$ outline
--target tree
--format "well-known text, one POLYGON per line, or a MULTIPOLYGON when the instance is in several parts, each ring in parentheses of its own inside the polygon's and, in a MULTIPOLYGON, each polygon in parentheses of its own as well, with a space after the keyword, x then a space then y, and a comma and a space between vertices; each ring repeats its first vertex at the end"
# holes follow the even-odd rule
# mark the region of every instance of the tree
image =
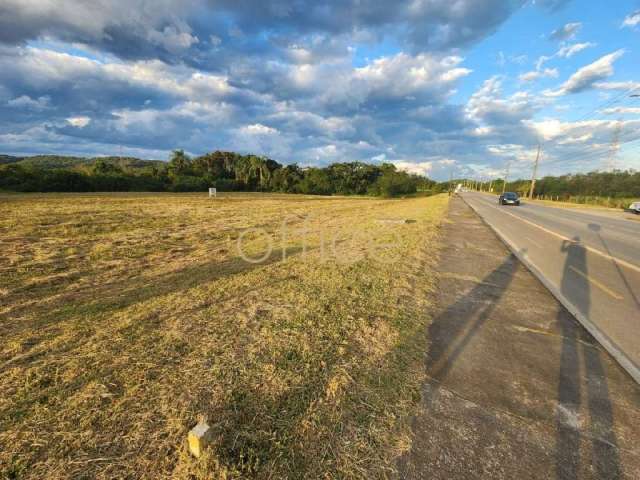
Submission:
POLYGON ((301 193, 308 194, 330 195, 334 192, 330 176, 326 169, 310 168, 304 172, 304 177, 299 183, 299 189, 301 193))
POLYGON ((121 168, 113 163, 101 158, 96 159, 91 168, 92 175, 105 175, 122 174, 123 172, 121 168))
POLYGON ((299 185, 303 178, 303 173, 297 164, 292 164, 274 171, 270 183, 270 190, 286 193, 299 193, 299 185))
POLYGON ((418 177, 410 174, 388 169, 379 177, 371 188, 369 193, 376 195, 387 197, 393 197, 417 193, 418 177))
POLYGON ((354 194, 365 195, 370 187, 382 173, 381 167, 365 164, 361 162, 350 162, 348 163, 337 163, 329 166, 328 170, 335 193, 346 195, 354 194))
POLYGON ((174 176, 185 175, 190 173, 191 167, 191 161, 189 157, 185 154, 184 150, 179 149, 173 151, 169 162, 168 169, 170 175, 174 176))

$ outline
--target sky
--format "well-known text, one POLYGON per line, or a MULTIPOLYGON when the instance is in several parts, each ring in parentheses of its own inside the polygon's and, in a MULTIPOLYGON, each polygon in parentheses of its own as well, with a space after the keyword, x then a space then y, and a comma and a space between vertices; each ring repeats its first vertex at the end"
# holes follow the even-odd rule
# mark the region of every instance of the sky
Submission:
POLYGON ((617 168, 640 168, 640 96, 640 48, 640 1, 562 0, 275 0, 0 0, 0 153, 22 155, 49 153, 89 156, 120 155, 166 160, 173 149, 182 149, 194 156, 219 149, 264 155, 285 164, 320 166, 343 161, 395 164, 398 168, 440 180, 456 177, 494 178, 503 175, 508 164, 512 176, 529 177, 539 144, 541 149, 539 176, 617 168))

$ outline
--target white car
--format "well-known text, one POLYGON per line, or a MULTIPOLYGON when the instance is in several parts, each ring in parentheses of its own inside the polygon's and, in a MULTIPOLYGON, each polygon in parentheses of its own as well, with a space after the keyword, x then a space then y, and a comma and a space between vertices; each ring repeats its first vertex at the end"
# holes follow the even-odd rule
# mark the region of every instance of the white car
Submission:
POLYGON ((633 213, 640 214, 640 202, 634 202, 629 206, 628 210, 632 211, 633 213))

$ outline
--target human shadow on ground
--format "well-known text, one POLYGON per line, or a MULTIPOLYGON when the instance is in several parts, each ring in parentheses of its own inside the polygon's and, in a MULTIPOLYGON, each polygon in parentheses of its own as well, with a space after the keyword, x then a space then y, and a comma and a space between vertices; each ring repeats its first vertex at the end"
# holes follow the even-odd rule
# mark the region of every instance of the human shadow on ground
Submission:
MULTIPOLYGON (((607 380, 600 356, 600 348, 582 340, 584 334, 574 318, 561 308, 557 317, 562 336, 562 342, 558 383, 556 421, 556 478, 563 480, 578 479, 581 474, 581 446, 584 429, 580 415, 583 405, 588 411, 592 452, 591 461, 596 478, 618 479, 621 475, 612 407, 607 380), (586 393, 586 403, 582 398, 586 393), (584 383, 586 392, 582 392, 584 383)), ((586 259, 586 250, 577 236, 571 241, 564 241, 561 250, 566 254, 561 285, 561 293, 567 298, 573 298, 577 296, 581 299, 580 310, 587 315, 590 309, 590 286, 588 280, 588 267, 586 259)))
POLYGON ((465 295, 447 308, 435 318, 429 328, 429 338, 431 343, 426 364, 428 376, 441 383, 453 367, 456 361, 468 344, 490 317, 505 292, 511 283, 518 265, 518 259, 513 255, 509 255, 503 263, 485 277, 465 295))

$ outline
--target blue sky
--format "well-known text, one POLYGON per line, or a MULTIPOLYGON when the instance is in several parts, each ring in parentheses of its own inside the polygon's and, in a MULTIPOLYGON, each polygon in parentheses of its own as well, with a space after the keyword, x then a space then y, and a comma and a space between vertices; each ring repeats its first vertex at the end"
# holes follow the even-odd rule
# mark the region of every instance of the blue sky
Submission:
POLYGON ((544 148, 540 175, 614 168, 640 168, 640 99, 630 95, 640 92, 640 1, 605 2, 593 0, 414 0, 403 2, 384 0, 257 1, 253 0, 107 0, 81 3, 70 0, 4 0, 0 6, 0 154, 136 155, 143 158, 166 159, 174 147, 196 155, 218 149, 265 155, 284 163, 319 166, 338 161, 392 162, 400 168, 444 180, 449 174, 489 178, 501 175, 508 162, 515 176, 528 176, 538 143, 544 148))

